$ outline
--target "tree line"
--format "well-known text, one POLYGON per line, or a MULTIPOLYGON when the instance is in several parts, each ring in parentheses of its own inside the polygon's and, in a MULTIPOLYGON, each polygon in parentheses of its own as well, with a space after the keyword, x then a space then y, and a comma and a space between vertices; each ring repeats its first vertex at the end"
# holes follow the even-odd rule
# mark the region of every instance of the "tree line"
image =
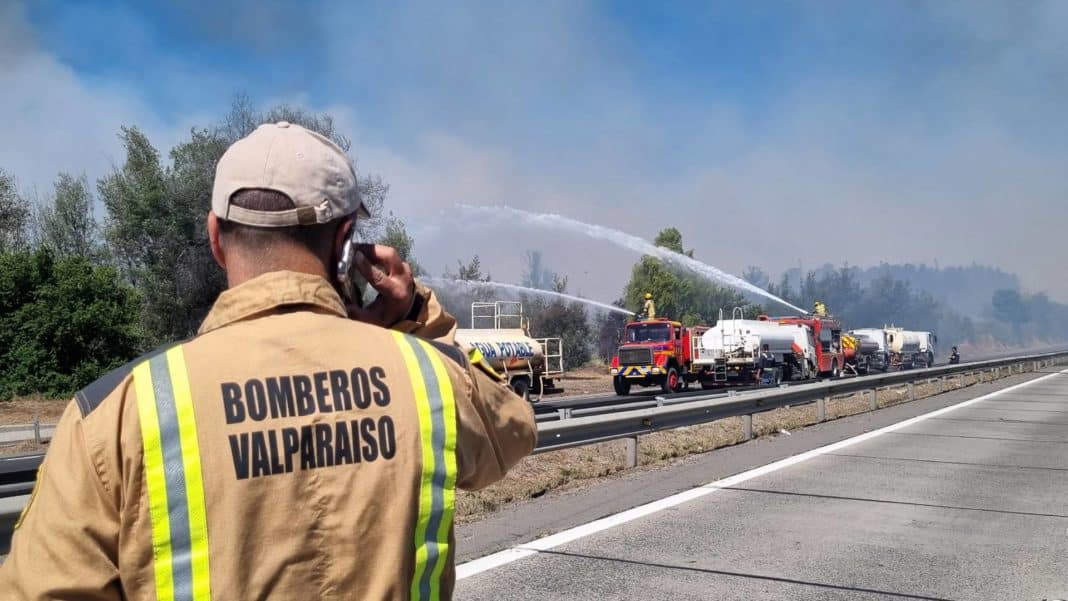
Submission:
MULTIPOLYGON (((214 263, 207 241, 206 224, 216 163, 229 145, 251 132, 260 123, 286 120, 319 132, 348 152, 351 142, 337 129, 332 117, 285 104, 261 111, 240 95, 220 122, 191 130, 188 137, 163 155, 139 127, 124 127, 118 133, 125 160, 92 185, 85 175, 58 173, 52 189, 41 198, 20 192, 13 174, 0 170, 0 365, 0 399, 34 393, 50 396, 66 396, 147 349, 192 336, 226 283, 222 272, 214 263)), ((358 223, 362 239, 380 241, 409 252, 412 243, 401 221, 382 212, 389 185, 375 175, 361 175, 359 183, 365 203, 375 217, 358 223)))
MULTIPOLYGON (((58 173, 51 190, 42 197, 29 197, 19 190, 14 176, 0 169, 0 362, 0 399, 34 393, 54 397, 67 395, 147 349, 192 336, 226 282, 210 255, 205 224, 216 163, 229 145, 252 131, 260 123, 286 120, 319 132, 348 152, 350 143, 330 117, 285 104, 261 111, 240 95, 219 122, 190 130, 189 136, 164 154, 135 126, 120 129, 124 161, 95 182, 80 174, 58 173)), ((1041 294, 1029 295, 1011 287, 994 291, 985 316, 964 315, 886 270, 877 276, 847 267, 807 272, 796 287, 785 274, 777 285, 760 268, 748 268, 745 278, 800 307, 821 299, 849 328, 894 324, 937 332, 945 343, 997 341, 1009 345, 1068 339, 1068 307, 1041 294)), ((627 317, 589 309, 584 304, 531 294, 512 296, 488 285, 439 288, 438 295, 463 326, 470 326, 470 303, 517 297, 523 304, 532 337, 562 337, 567 369, 583 365, 595 358, 608 361, 618 345, 627 317)), ((638 313, 647 292, 653 295, 660 313, 689 325, 710 324, 739 307, 747 317, 780 311, 649 256, 637 259, 615 305, 638 313)), ((383 210, 390 186, 380 176, 360 175, 360 189, 373 218, 358 222, 361 238, 393 246, 411 263, 416 276, 427 273, 414 254, 415 242, 402 221, 383 210)), ((531 249, 520 284, 533 289, 567 293, 570 281, 546 265, 540 252, 531 249)), ((444 276, 476 283, 489 281, 477 255, 444 276)), ((693 257, 677 228, 666 228, 654 239, 657 245, 693 257)), ((927 268, 918 271, 933 280, 927 268)), ((1013 277, 997 271, 1002 280, 1013 277)))

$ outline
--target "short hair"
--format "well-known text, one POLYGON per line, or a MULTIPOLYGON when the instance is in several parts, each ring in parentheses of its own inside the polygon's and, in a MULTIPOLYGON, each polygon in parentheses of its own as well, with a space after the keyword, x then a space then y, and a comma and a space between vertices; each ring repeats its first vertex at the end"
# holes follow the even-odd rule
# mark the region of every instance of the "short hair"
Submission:
MULTIPOLYGON (((220 232, 224 236, 251 250, 262 250, 279 240, 299 244, 320 257, 328 257, 332 248, 334 233, 341 220, 339 219, 324 223, 278 227, 257 227, 226 220, 219 215, 220 232)), ((230 201, 232 205, 251 210, 262 211, 280 211, 293 209, 297 206, 288 196, 280 192, 268 189, 251 188, 241 190, 232 195, 230 201)))

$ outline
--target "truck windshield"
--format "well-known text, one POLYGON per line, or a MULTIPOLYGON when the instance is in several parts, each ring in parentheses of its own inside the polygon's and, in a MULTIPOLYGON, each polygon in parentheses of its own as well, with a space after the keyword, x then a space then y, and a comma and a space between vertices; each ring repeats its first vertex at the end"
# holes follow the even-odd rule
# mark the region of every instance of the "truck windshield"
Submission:
POLYGON ((665 342, 671 340, 671 325, 664 323, 660 324, 637 324, 628 326, 626 330, 626 342, 665 342))

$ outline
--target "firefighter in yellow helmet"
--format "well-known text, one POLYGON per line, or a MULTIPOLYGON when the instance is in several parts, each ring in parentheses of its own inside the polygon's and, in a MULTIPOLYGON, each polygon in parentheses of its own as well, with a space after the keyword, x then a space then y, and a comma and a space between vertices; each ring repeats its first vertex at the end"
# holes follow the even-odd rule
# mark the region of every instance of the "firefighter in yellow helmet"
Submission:
POLYGON ((207 228, 211 251, 229 281, 194 338, 164 346, 109 373, 76 394, 58 424, 32 496, 16 528, 10 552, 0 570, 0 596, 4 599, 187 599, 451 599, 455 573, 453 521, 456 489, 477 489, 495 481, 534 447, 536 432, 531 407, 448 341, 455 324, 392 248, 362 244, 355 265, 380 295, 362 310, 345 304, 339 294, 338 258, 349 248, 348 233, 367 212, 360 200, 355 171, 344 152, 325 137, 287 122, 263 125, 228 149, 217 165, 207 228))
POLYGON ((656 319, 656 309, 652 294, 647 292, 644 296, 645 300, 644 302, 643 313, 646 319, 656 319))
POLYGON ((825 304, 821 301, 816 300, 814 304, 813 313, 818 316, 827 316, 827 310, 825 304))

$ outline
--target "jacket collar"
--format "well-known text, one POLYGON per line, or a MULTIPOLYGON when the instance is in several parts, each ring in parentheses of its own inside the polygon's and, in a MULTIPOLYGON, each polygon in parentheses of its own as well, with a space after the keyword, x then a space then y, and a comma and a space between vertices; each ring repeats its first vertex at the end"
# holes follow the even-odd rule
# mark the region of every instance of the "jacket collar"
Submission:
POLYGON ((283 312, 283 308, 308 310, 346 317, 347 311, 338 294, 332 286, 320 276, 290 271, 280 271, 263 274, 221 293, 199 329, 200 335, 236 322, 283 312))

